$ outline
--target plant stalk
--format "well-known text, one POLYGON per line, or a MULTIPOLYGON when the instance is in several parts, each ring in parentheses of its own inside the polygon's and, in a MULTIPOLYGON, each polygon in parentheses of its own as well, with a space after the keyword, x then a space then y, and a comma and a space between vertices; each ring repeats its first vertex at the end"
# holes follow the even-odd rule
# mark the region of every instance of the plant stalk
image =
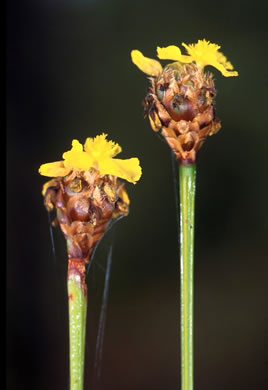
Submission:
POLYGON ((180 197, 180 292, 180 296, 181 300, 180 304, 181 312, 181 390, 193 390, 194 382, 194 367, 193 360, 194 353, 193 332, 194 304, 193 300, 194 294, 194 220, 195 206, 194 208, 195 198, 196 165, 185 165, 179 164, 179 171, 180 197))
POLYGON ((70 371, 70 390, 83 390, 84 374, 85 343, 86 327, 87 299, 87 288, 85 282, 85 263, 83 259, 69 259, 68 266, 68 272, 67 285, 68 291, 69 313, 69 349, 70 371))

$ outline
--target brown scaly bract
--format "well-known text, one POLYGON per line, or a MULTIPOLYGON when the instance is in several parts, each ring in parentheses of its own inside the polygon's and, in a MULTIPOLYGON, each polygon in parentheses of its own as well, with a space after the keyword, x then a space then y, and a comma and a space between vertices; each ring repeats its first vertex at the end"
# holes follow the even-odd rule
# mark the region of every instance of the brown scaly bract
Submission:
POLYGON ((161 130, 161 134, 166 140, 180 162, 185 165, 192 164, 196 161, 196 155, 201 146, 208 135, 215 134, 221 127, 219 119, 215 115, 214 99, 216 95, 212 74, 204 71, 194 64, 189 64, 181 65, 178 63, 174 63, 165 67, 159 76, 155 77, 150 77, 151 87, 144 101, 145 111, 145 115, 148 115, 152 128, 156 131, 161 130))
POLYGON ((57 211, 57 217, 53 224, 58 223, 67 241, 68 259, 73 260, 81 261, 84 263, 88 263, 95 245, 102 237, 111 218, 115 218, 120 215, 128 215, 129 201, 123 183, 118 180, 117 177, 110 175, 101 175, 93 168, 88 171, 74 171, 64 177, 58 177, 51 180, 45 185, 44 202, 48 212, 55 208, 57 211))

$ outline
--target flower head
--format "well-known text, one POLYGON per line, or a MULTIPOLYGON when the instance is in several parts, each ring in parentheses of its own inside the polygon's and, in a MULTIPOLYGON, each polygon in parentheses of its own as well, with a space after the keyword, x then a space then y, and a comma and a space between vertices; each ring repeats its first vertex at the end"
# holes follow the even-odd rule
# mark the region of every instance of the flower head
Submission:
POLYGON ((102 134, 92 138, 86 138, 84 146, 77 140, 72 140, 72 149, 62 154, 64 160, 41 165, 39 171, 41 175, 53 177, 43 187, 44 204, 48 211, 57 210, 55 222, 59 225, 67 241, 68 259, 81 260, 84 264, 89 262, 94 248, 103 236, 111 220, 128 214, 130 201, 124 185, 118 178, 122 178, 134 183, 141 177, 141 169, 138 158, 122 160, 114 158, 122 149, 118 144, 106 139, 107 134, 102 134))
MULTIPOLYGON (((199 43, 186 45, 185 43, 181 43, 187 51, 188 55, 183 55, 178 47, 173 45, 163 48, 157 47, 157 54, 159 59, 170 60, 181 63, 195 63, 200 68, 202 69, 209 64, 217 69, 226 77, 237 76, 239 72, 232 71, 233 67, 232 65, 220 51, 219 53, 220 46, 204 39, 197 42, 199 43)), ((133 50, 131 53, 133 63, 141 69, 145 73, 151 76, 159 76, 161 72, 162 68, 161 64, 157 61, 143 56, 143 54, 137 50, 133 50)))
POLYGON ((103 236, 111 220, 128 214, 130 201, 124 185, 116 176, 110 175, 100 176, 96 170, 86 171, 74 170, 65 177, 56 177, 48 181, 43 187, 44 204, 48 211, 57 210, 56 217, 52 225, 59 225, 67 241, 67 250, 69 259, 79 259, 85 263, 89 262, 94 248, 103 236))
POLYGON ((179 47, 172 45, 165 47, 157 47, 158 59, 174 61, 162 68, 161 62, 143 56, 138 50, 132 50, 131 55, 132 61, 138 68, 151 77, 149 78, 151 85, 144 100, 145 114, 149 118, 151 126, 154 131, 160 131, 181 164, 191 164, 195 162, 199 150, 207 136, 216 133, 221 128, 220 120, 216 117, 215 106, 216 92, 212 73, 204 71, 204 67, 208 65, 214 66, 226 77, 239 75, 233 70, 233 66, 219 50, 220 46, 203 39, 194 44, 187 45, 182 43, 188 54, 182 54, 179 47))
POLYGON ((124 159, 126 160, 113 158, 122 150, 120 146, 112 141, 106 141, 107 134, 104 133, 93 138, 87 138, 85 142, 84 146, 77 140, 72 140, 72 149, 62 154, 63 161, 59 161, 50 163, 42 164, 39 169, 39 174, 50 177, 63 177, 67 175, 72 171, 87 171, 94 167, 101 175, 111 175, 122 178, 135 184, 141 177, 141 169, 138 158, 124 159))

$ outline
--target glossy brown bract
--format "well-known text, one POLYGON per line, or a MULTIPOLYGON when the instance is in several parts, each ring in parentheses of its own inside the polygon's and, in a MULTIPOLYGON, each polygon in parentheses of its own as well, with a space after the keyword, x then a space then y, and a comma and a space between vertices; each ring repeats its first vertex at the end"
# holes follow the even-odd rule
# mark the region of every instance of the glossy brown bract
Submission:
POLYGON ((179 65, 178 63, 167 65, 158 77, 150 77, 151 87, 144 101, 145 113, 149 118, 152 127, 154 131, 161 131, 162 136, 164 137, 175 154, 180 163, 186 165, 195 163, 197 154, 205 139, 209 135, 215 134, 221 127, 220 122, 215 116, 214 100, 216 95, 213 79, 211 73, 205 72, 194 64, 179 65))
POLYGON ((110 220, 120 215, 128 215, 129 201, 123 183, 118 180, 115 176, 109 175, 100 175, 96 170, 92 169, 89 171, 73 171, 68 175, 64 177, 54 178, 46 184, 46 191, 44 195, 44 200, 46 208, 50 211, 55 208, 57 212, 56 222, 58 223, 67 241, 68 258, 73 260, 78 259, 88 263, 94 247, 102 237, 110 220))

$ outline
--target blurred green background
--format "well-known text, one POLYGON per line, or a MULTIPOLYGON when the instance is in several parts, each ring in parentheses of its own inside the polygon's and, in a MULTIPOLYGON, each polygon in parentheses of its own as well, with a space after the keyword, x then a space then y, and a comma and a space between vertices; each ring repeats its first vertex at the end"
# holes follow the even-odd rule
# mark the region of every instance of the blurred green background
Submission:
MULTIPOLYGON (((215 136, 209 138, 201 150, 198 165, 196 211, 195 278, 195 390, 266 389, 268 381, 267 297, 268 292, 267 231, 267 80, 267 8, 266 1, 190 1, 62 0, 16 1, 8 0, 7 7, 7 280, 7 389, 68 389, 68 339, 65 244, 59 231, 55 231, 56 260, 52 253, 48 220, 40 191, 46 179, 37 174, 41 163, 58 160, 63 152, 69 149, 73 138, 83 141, 104 131, 124 148, 120 158, 139 157, 143 168, 142 178, 136 186, 126 184, 131 200, 130 215, 117 223, 103 359, 103 379, 98 389, 121 390, 179 390, 179 272, 174 182, 169 149, 152 131, 147 120, 143 120, 141 103, 148 85, 146 78, 130 61, 130 49, 140 49, 147 57, 156 57, 156 46, 194 42, 203 38, 218 43, 239 74, 238 78, 225 78, 214 68, 217 92, 217 115, 222 119, 222 130, 215 136)), ((90 389, 94 340, 104 276, 97 270, 93 276, 89 274, 89 334, 86 369, 86 388, 90 389)), ((105 241, 98 255, 105 251, 105 241)))

